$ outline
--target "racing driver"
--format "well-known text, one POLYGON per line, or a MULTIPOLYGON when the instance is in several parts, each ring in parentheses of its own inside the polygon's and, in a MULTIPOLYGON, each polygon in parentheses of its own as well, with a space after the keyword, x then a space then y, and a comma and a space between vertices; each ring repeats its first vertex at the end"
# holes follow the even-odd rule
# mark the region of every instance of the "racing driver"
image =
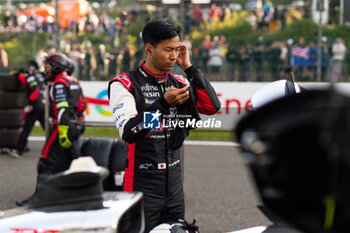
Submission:
POLYGON ((156 20, 146 24, 142 32, 142 37, 146 54, 146 58, 136 70, 119 74, 109 82, 108 93, 110 105, 115 123, 121 137, 126 143, 128 147, 128 165, 125 172, 123 189, 127 192, 142 191, 144 195, 144 206, 146 226, 144 232, 148 232, 161 223, 184 219, 184 196, 181 175, 180 149, 189 130, 195 128, 194 126, 185 127, 173 124, 164 125, 164 122, 177 122, 191 120, 200 121, 199 113, 210 115, 215 114, 220 108, 220 103, 214 89, 201 72, 191 64, 188 48, 180 40, 180 28, 164 20, 156 20), (185 72, 187 78, 171 73, 175 63, 185 72))

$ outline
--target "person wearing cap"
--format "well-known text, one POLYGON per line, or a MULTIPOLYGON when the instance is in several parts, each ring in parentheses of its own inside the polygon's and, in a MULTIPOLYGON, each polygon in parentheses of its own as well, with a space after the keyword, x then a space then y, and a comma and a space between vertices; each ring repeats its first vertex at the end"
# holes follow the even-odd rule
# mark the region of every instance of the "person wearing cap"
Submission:
POLYGON ((343 64, 347 50, 344 44, 344 40, 341 38, 337 38, 333 44, 332 47, 332 54, 333 54, 327 76, 327 80, 333 82, 335 82, 344 81, 343 72, 343 64))
POLYGON ((292 66, 293 64, 293 46, 294 40, 290 38, 290 39, 287 40, 287 65, 292 66))
POLYGON ((28 137, 36 121, 39 121, 43 129, 45 125, 44 110, 44 94, 45 90, 44 83, 44 77, 42 73, 38 71, 38 65, 36 61, 30 60, 27 64, 27 71, 23 72, 15 73, 20 82, 26 87, 27 93, 27 100, 28 104, 24 107, 24 112, 20 117, 23 122, 17 141, 16 147, 7 151, 12 156, 18 158, 22 155, 26 147, 28 137))

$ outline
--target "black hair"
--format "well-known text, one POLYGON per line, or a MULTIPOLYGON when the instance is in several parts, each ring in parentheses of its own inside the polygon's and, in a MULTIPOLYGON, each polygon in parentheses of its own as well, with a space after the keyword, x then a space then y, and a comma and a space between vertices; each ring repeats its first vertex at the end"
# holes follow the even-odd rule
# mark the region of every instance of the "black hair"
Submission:
POLYGON ((33 67, 37 70, 39 68, 38 64, 35 60, 31 60, 27 62, 28 69, 29 67, 33 67))
POLYGON ((142 32, 142 37, 144 44, 149 43, 155 47, 159 43, 164 40, 170 39, 175 37, 178 36, 180 37, 181 30, 182 30, 180 26, 176 26, 169 22, 170 21, 160 20, 155 20, 146 24, 142 32))

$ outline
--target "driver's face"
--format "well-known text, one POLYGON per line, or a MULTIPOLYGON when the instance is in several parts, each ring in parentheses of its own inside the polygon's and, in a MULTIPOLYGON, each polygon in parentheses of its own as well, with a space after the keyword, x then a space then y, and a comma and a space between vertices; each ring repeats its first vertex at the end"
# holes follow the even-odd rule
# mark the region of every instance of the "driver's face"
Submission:
POLYGON ((160 43, 155 47, 153 47, 153 50, 151 60, 153 64, 159 71, 164 72, 171 72, 179 55, 181 46, 179 36, 169 39, 165 40, 160 43))
POLYGON ((52 70, 50 69, 52 68, 50 64, 45 63, 44 66, 46 71, 52 70))

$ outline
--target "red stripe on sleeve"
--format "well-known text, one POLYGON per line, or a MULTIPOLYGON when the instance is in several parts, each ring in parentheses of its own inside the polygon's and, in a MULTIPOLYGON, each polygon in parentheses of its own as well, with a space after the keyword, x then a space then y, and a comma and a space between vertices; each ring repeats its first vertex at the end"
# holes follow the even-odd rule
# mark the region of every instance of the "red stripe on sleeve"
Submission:
POLYGON ((26 80, 26 78, 23 74, 19 73, 21 74, 18 74, 18 80, 27 87, 29 88, 29 86, 26 80))
POLYGON ((201 113, 207 115, 212 115, 216 113, 215 107, 213 105, 207 93, 204 89, 197 89, 198 99, 197 103, 197 107, 200 114, 201 113))
POLYGON ((129 150, 128 153, 128 168, 125 169, 124 182, 124 191, 127 192, 133 192, 134 171, 135 150, 135 143, 129 144, 130 143, 126 143, 127 146, 129 150))
POLYGON ((34 102, 35 101, 37 100, 40 93, 40 90, 38 86, 35 91, 30 94, 28 98, 29 100, 34 102))
POLYGON ((79 113, 83 112, 86 106, 86 105, 82 97, 82 95, 80 95, 79 98, 78 102, 78 106, 76 112, 79 113))

